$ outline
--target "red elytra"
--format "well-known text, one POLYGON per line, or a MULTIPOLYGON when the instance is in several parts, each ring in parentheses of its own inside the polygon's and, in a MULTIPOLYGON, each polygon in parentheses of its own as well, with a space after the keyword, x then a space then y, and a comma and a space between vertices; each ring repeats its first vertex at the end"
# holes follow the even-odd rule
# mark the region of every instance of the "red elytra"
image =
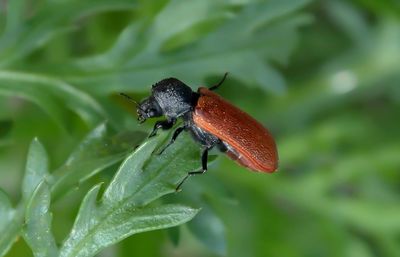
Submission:
POLYGON ((228 102, 217 94, 204 87, 197 89, 200 96, 193 112, 193 120, 197 126, 209 133, 213 134, 228 145, 227 155, 241 165, 254 171, 265 172, 272 172, 276 171, 278 164, 278 155, 275 142, 268 130, 257 121, 249 115, 228 102))

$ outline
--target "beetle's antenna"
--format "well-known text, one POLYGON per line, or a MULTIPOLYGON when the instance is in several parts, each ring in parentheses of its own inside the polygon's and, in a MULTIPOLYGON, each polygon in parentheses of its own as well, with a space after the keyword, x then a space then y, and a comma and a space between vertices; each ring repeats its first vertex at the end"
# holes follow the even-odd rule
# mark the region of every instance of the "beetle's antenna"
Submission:
POLYGON ((123 96, 132 102, 138 107, 139 107, 139 104, 131 97, 124 93, 120 93, 121 96, 123 96))
POLYGON ((228 74, 228 72, 226 72, 223 77, 221 81, 217 84, 213 86, 212 86, 208 89, 212 91, 214 90, 218 88, 218 87, 222 85, 226 78, 228 74))

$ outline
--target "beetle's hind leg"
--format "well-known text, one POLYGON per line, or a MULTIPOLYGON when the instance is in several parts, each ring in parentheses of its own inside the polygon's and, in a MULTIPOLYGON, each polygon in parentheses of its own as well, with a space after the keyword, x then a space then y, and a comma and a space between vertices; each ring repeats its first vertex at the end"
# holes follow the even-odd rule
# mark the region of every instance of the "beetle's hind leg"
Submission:
POLYGON ((213 91, 214 90, 215 90, 220 86, 222 85, 226 78, 228 74, 228 72, 226 72, 220 82, 215 85, 210 87, 209 90, 213 91))
POLYGON ((202 169, 197 171, 188 172, 187 174, 177 186, 176 189, 176 191, 180 191, 182 184, 191 176, 196 175, 200 175, 205 173, 208 169, 208 163, 207 165, 208 159, 208 152, 211 148, 206 147, 206 148, 203 149, 201 158, 202 164, 202 169))

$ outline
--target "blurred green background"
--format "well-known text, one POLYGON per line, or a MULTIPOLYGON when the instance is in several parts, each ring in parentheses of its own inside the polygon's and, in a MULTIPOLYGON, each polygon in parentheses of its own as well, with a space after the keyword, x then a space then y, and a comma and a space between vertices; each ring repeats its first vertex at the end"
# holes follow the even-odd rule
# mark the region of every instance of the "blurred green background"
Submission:
MULTIPOLYGON (((386 256, 400 256, 400 39, 400 2, 396 0, 318 0, 270 0, 266 1, 244 0, 113 0, 0 0, 0 186, 16 204, 20 196, 21 184, 28 146, 35 136, 42 141, 50 155, 50 167, 57 168, 88 132, 105 120, 114 131, 139 130, 149 132, 155 121, 138 126, 133 105, 118 96, 119 91, 128 93, 138 100, 149 94, 150 85, 165 77, 177 77, 195 89, 200 85, 213 85, 228 70, 230 76, 218 93, 252 115, 269 128, 276 138, 280 157, 280 170, 272 175, 249 172, 221 155, 211 164, 208 174, 190 179, 181 194, 168 196, 166 201, 184 202, 204 208, 192 222, 178 228, 135 235, 104 251, 97 256, 279 256, 292 257, 347 256, 351 257, 386 256)), ((109 180, 116 168, 112 166, 53 204, 53 230, 57 240, 61 241, 69 231, 83 196, 95 182, 109 180)), ((21 238, 6 256, 31 256, 28 247, 21 238)))

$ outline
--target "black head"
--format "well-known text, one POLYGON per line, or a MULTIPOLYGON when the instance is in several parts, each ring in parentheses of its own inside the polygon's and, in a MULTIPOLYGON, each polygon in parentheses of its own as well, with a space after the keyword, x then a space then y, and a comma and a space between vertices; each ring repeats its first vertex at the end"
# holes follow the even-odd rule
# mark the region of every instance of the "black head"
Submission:
POLYGON ((163 112, 160 106, 157 102, 155 98, 151 96, 142 101, 139 105, 138 103, 137 109, 138 119, 140 123, 143 123, 147 118, 158 117, 162 116, 163 112))
POLYGON ((168 120, 174 120, 193 110, 193 107, 197 98, 195 93, 189 87, 179 80, 174 78, 169 78, 160 81, 153 85, 151 93, 149 97, 138 103, 126 94, 122 93, 121 94, 136 104, 137 108, 138 119, 142 124, 146 119, 155 117, 166 116, 168 120))
POLYGON ((175 119, 192 110, 193 100, 193 92, 190 87, 189 87, 179 80, 174 78, 168 78, 160 81, 153 85, 150 97, 142 101, 138 106, 138 110, 137 110, 140 122, 144 122, 148 118, 154 117, 158 117, 164 115, 169 119, 175 119))

